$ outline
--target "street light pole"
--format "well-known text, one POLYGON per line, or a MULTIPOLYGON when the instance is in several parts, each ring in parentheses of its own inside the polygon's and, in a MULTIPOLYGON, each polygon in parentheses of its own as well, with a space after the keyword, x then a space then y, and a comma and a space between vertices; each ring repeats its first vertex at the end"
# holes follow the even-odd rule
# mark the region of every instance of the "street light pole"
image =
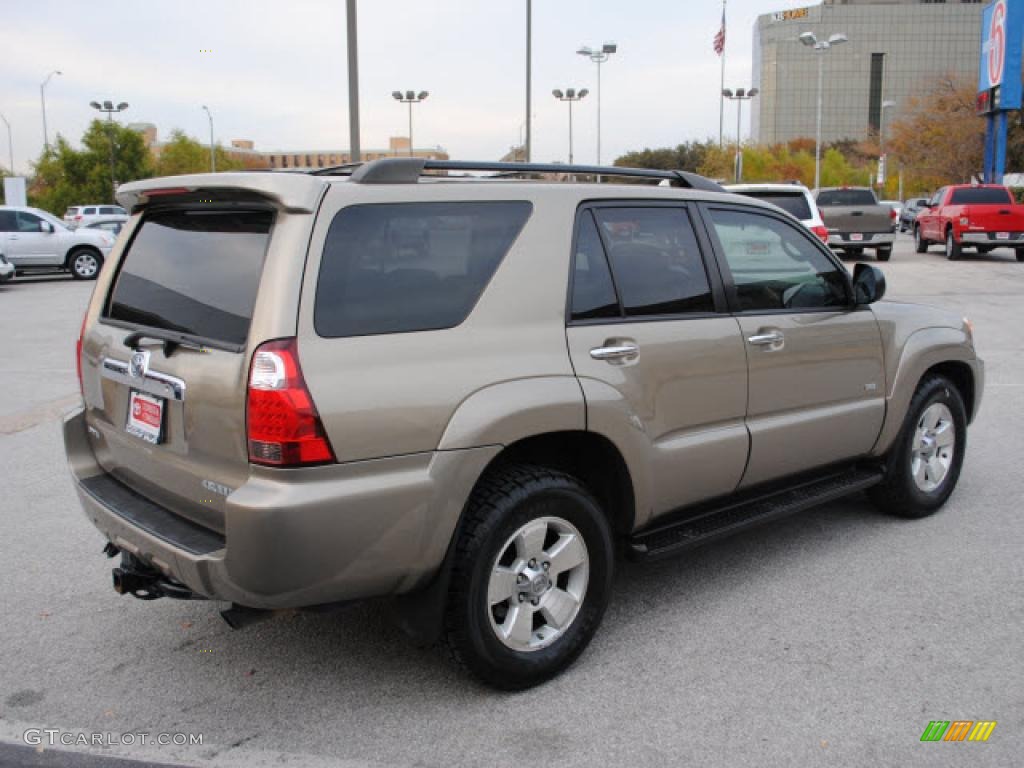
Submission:
POLYGON ((571 166, 574 160, 573 151, 573 126, 572 109, 573 103, 581 100, 587 96, 589 92, 587 89, 582 89, 577 92, 574 88, 569 88, 564 92, 558 88, 552 91, 553 96, 559 100, 568 103, 569 111, 569 157, 568 161, 571 166))
POLYGON ((214 129, 212 113, 206 105, 203 105, 202 108, 208 115, 210 131, 210 155, 211 173, 216 173, 214 136, 214 129))
POLYGON ((531 102, 532 94, 532 0, 526 0, 526 107, 525 130, 525 161, 530 163, 532 155, 532 135, 531 124, 532 106, 531 102))
POLYGON ((848 42, 847 36, 842 33, 832 33, 827 40, 819 40, 813 32, 808 31, 801 34, 798 39, 804 45, 812 48, 818 55, 818 78, 816 124, 815 161, 815 179, 814 186, 815 190, 820 189, 820 158, 822 123, 823 92, 824 56, 833 46, 848 42))
POLYGON ((42 115, 44 135, 44 150, 47 154, 49 151, 48 134, 46 114, 45 89, 51 78, 55 75, 62 76, 62 72, 58 70, 50 72, 40 86, 40 91, 42 110, 42 115))
POLYGON ((97 101, 90 102, 90 106, 100 112, 106 114, 107 118, 107 129, 109 144, 109 156, 112 187, 112 201, 116 202, 116 195, 117 183, 115 175, 115 155, 113 129, 112 114, 122 112, 128 108, 129 104, 125 102, 120 102, 115 106, 112 101, 108 100, 101 103, 97 101))
POLYGON ((879 185, 883 186, 888 176, 888 169, 887 156, 885 152, 884 136, 885 124, 885 110, 895 106, 896 102, 890 100, 882 101, 880 106, 879 127, 879 150, 881 178, 879 185))
POLYGON ((597 165, 601 165, 601 65, 609 60, 611 55, 617 52, 617 44, 613 42, 605 42, 601 48, 592 48, 588 46, 582 46, 578 49, 577 54, 585 56, 597 65, 597 165))
POLYGON ((12 136, 11 128, 10 124, 4 115, 0 114, 0 120, 2 120, 6 126, 8 134, 9 164, 9 169, 12 176, 15 175, 12 136))
POLYGON ((414 156, 413 139, 413 117, 412 106, 421 102, 429 96, 429 92, 425 91, 416 92, 409 90, 404 93, 395 90, 392 94, 393 98, 401 103, 409 104, 409 114, 408 118, 409 126, 409 156, 414 156))
POLYGON ((348 67, 349 122, 350 140, 350 161, 355 162, 361 162, 361 155, 359 121, 357 30, 356 0, 347 0, 347 45, 348 67))
POLYGON ((734 174, 735 182, 738 183, 742 181, 742 148, 741 125, 742 105, 744 101, 752 100, 759 92, 757 88, 746 89, 740 88, 734 92, 730 89, 722 89, 722 96, 727 99, 737 102, 737 140, 736 153, 734 163, 734 174))

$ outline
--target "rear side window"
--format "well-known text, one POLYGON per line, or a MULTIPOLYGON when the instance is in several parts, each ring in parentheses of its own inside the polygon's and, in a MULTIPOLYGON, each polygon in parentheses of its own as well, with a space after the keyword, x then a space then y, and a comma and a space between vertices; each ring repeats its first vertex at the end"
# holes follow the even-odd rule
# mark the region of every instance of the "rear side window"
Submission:
POLYGON ((113 320, 184 333, 233 345, 244 345, 248 333, 274 215, 266 211, 222 211, 204 210, 154 213, 145 216, 124 257, 109 299, 106 317, 113 320))
POLYGON ((533 206, 526 201, 424 203, 357 205, 344 208, 334 218, 327 233, 317 286, 314 313, 315 330, 321 337, 341 337, 442 329, 457 326, 465 320, 529 217, 533 206))
POLYGON ((751 190, 738 193, 778 206, 801 221, 809 220, 813 218, 806 196, 800 192, 785 192, 761 190, 751 190))
POLYGON ((620 309, 611 275, 598 231, 590 211, 585 211, 581 214, 575 252, 572 297, 572 320, 584 320, 620 316, 620 309))
POLYGON ((954 189, 951 196, 950 204, 955 205, 986 204, 1006 205, 1011 203, 1009 192, 1004 188, 978 187, 976 188, 968 188, 954 189))
POLYGON ((817 205, 822 206, 872 206, 877 204, 874 193, 869 190, 857 189, 838 189, 836 190, 825 190, 820 192, 817 198, 817 205))
POLYGON ((640 207, 598 208, 594 212, 602 232, 612 270, 626 316, 671 315, 685 313, 714 311, 711 291, 696 238, 686 209, 673 207, 644 208, 640 207))

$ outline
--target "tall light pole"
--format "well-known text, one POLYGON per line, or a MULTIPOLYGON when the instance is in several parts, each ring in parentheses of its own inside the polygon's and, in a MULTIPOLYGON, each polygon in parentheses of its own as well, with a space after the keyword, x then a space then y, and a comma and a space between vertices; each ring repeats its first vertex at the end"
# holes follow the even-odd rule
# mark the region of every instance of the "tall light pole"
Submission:
POLYGON ((413 139, 413 117, 412 106, 421 102, 429 96, 429 92, 423 90, 416 94, 413 90, 409 90, 404 93, 395 90, 392 95, 395 100, 409 105, 408 113, 409 127, 409 155, 414 156, 413 139))
POLYGON ((44 135, 44 150, 47 154, 49 151, 48 134, 46 114, 45 89, 51 78, 55 75, 62 76, 62 72, 58 70, 50 72, 40 86, 40 91, 42 110, 42 115, 44 135))
POLYGON ((819 41, 813 32, 808 31, 799 35, 800 42, 806 46, 811 47, 818 55, 818 78, 815 155, 815 189, 820 188, 820 159, 824 73, 824 56, 833 46, 848 42, 847 36, 842 33, 833 33, 825 40, 819 41))
POLYGON ((358 69, 356 0, 347 0, 347 40, 349 115, 350 149, 350 162, 361 162, 361 155, 359 119, 358 69))
POLYGON ((613 42, 605 42, 601 48, 592 48, 588 46, 581 46, 577 54, 588 57, 593 62, 597 63, 597 165, 601 165, 601 65, 607 61, 611 55, 617 52, 617 44, 613 42))
POLYGON ((212 113, 206 105, 202 105, 202 109, 207 113, 209 121, 210 135, 210 154, 211 174, 216 172, 215 156, 214 133, 214 127, 212 113))
POLYGON ((742 105, 744 101, 752 100, 759 92, 757 88, 746 89, 740 88, 734 92, 730 89, 722 89, 722 97, 737 102, 737 141, 736 154, 734 162, 735 170, 735 182, 738 183, 742 181, 742 161, 741 124, 742 105))
POLYGON ((8 134, 9 164, 9 169, 12 176, 15 175, 12 136, 11 127, 9 122, 4 115, 0 114, 0 120, 2 120, 6 126, 8 134))
POLYGON ((885 152, 884 138, 885 122, 885 110, 896 106, 896 101, 886 100, 880 104, 879 131, 879 146, 880 172, 879 186, 883 187, 888 174, 887 161, 887 156, 885 152))
POLYGON ((525 125, 525 162, 531 162, 532 154, 532 132, 531 128, 532 106, 532 0, 526 0, 526 102, 525 125))
POLYGON ((120 102, 115 106, 112 101, 108 100, 101 103, 96 101, 90 102, 90 106, 98 111, 107 114, 107 128, 109 143, 109 153, 112 188, 112 201, 116 202, 116 195, 117 183, 115 175, 115 156, 113 130, 112 118, 112 114, 122 112, 128 108, 129 104, 125 102, 120 102))
POLYGON ((552 91, 553 96, 559 100, 568 103, 569 113, 569 156, 568 161, 571 166, 573 163, 573 124, 572 111, 573 103, 581 100, 587 96, 589 92, 587 89, 582 89, 577 92, 575 89, 569 88, 564 92, 558 88, 552 91))

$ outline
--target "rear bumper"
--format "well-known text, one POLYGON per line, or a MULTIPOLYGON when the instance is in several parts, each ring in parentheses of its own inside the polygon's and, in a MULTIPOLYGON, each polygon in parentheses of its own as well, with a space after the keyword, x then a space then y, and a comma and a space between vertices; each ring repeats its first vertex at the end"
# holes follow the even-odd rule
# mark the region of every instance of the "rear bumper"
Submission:
POLYGON ((1009 237, 1001 239, 997 237, 998 232, 965 232, 961 234, 960 239, 963 244, 980 244, 996 246, 1024 246, 1024 232, 1019 232, 1011 231, 1006 233, 1009 237))
POLYGON ((862 233, 863 240, 852 240, 850 233, 830 233, 828 239, 828 245, 832 247, 841 248, 874 247, 882 247, 894 245, 896 238, 895 233, 890 232, 888 233, 862 233))
POLYGON ((296 470, 273 470, 254 467, 249 480, 227 498, 224 534, 201 527, 144 498, 104 471, 94 457, 83 408, 67 414, 63 426, 66 454, 84 512, 109 541, 201 595, 256 608, 290 608, 408 592, 427 583, 442 562, 463 507, 478 476, 499 450, 499 446, 436 452, 296 470))

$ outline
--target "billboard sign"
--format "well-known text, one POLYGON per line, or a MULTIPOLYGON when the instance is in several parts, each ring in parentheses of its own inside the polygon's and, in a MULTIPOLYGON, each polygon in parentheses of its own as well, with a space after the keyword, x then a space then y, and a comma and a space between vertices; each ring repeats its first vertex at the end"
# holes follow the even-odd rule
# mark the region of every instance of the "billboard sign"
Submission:
POLYGON ((981 37, 982 42, 979 69, 979 93, 989 92, 992 105, 999 109, 1017 109, 1021 108, 1022 86, 1022 48, 1024 44, 1024 0, 995 0, 983 10, 981 37))

